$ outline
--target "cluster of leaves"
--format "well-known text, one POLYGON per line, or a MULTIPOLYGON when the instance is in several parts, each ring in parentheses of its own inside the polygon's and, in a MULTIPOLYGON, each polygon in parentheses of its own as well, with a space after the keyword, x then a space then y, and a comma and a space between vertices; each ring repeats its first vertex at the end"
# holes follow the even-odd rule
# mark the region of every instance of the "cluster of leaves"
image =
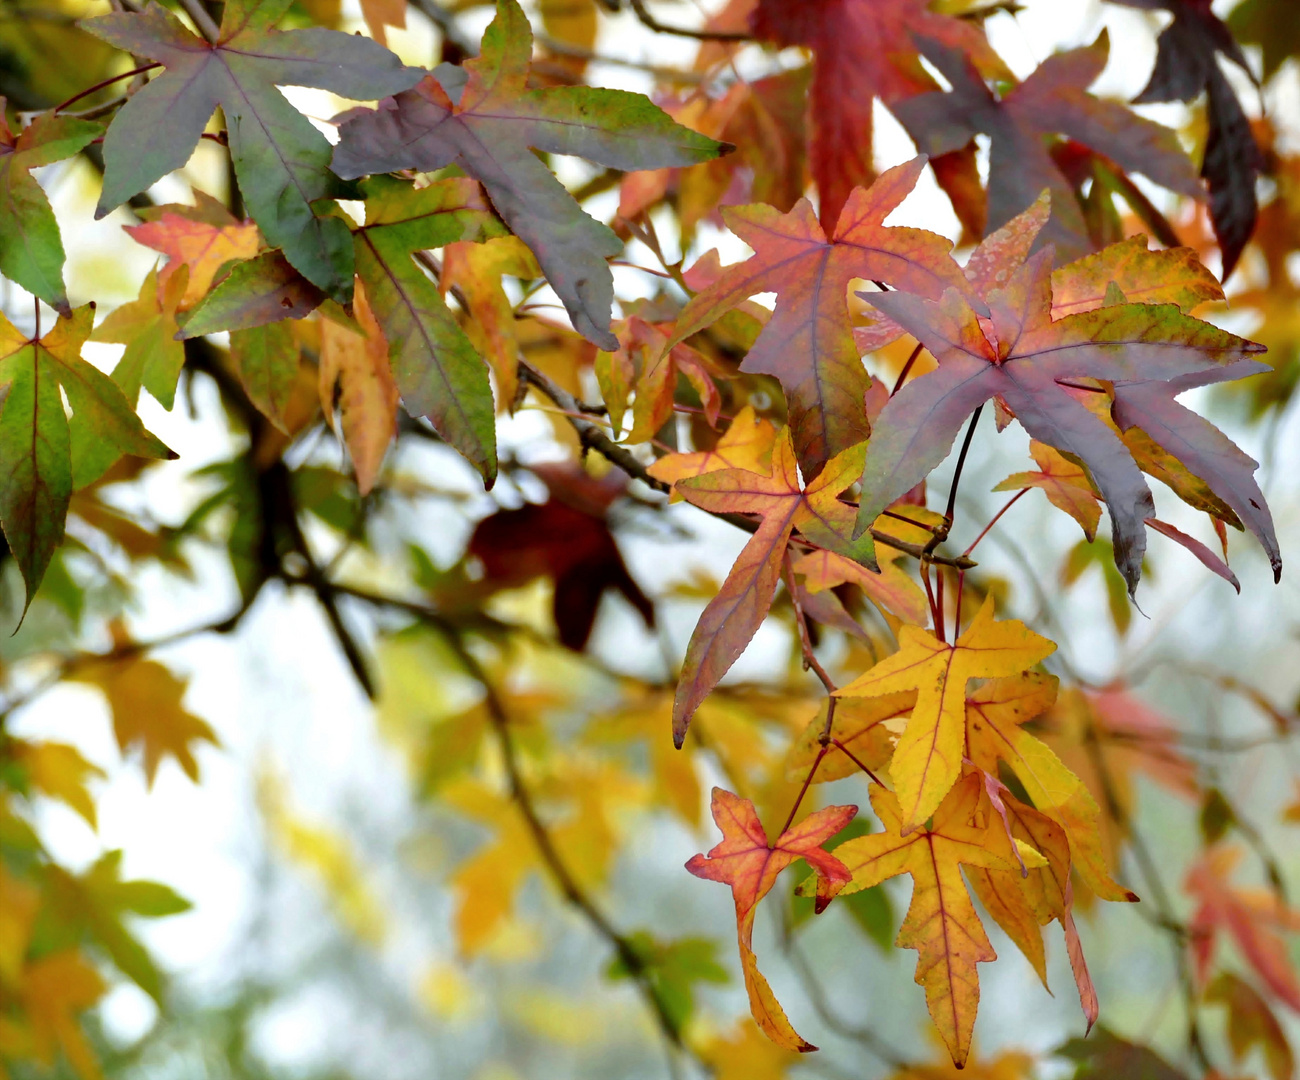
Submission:
MULTIPOLYGON (((1261 1043, 1276 1080, 1292 1072, 1276 1005, 1300 1012, 1300 987, 1278 938, 1297 918, 1273 890, 1235 888, 1229 828, 1259 843, 1218 788, 1202 790, 1172 728, 1117 685, 1098 690, 1048 670, 1056 645, 1019 620, 995 618, 1001 587, 972 557, 1001 512, 960 552, 948 551, 963 468, 985 406, 1028 433, 1034 465, 997 485, 1016 501, 1035 488, 1081 525, 1085 540, 1065 560, 1068 581, 1099 562, 1121 631, 1143 574, 1149 526, 1233 585, 1226 526, 1252 533, 1279 578, 1282 556, 1253 460, 1178 395, 1247 378, 1257 413, 1288 401, 1300 364, 1288 262, 1300 230, 1300 172, 1248 118, 1217 57, 1251 70, 1230 29, 1200 0, 1115 0, 1173 12, 1141 102, 1207 100, 1200 169, 1176 132, 1089 91, 1108 62, 1108 38, 1051 56, 1019 81, 988 42, 982 4, 913 0, 732 0, 706 26, 691 96, 648 96, 585 85, 597 14, 544 14, 541 44, 519 0, 499 0, 477 50, 437 3, 443 57, 429 69, 406 66, 384 43, 404 4, 363 3, 370 38, 341 34, 327 4, 225 0, 217 22, 201 0, 170 7, 151 0, 61 26, 87 58, 90 89, 37 74, 1 85, 21 111, 0 110, 0 274, 36 299, 30 334, 0 314, 0 526, 39 634, 56 608, 76 640, 95 584, 118 606, 132 586, 102 555, 191 574, 191 546, 215 542, 228 556, 240 600, 231 617, 183 633, 230 632, 273 582, 313 593, 361 687, 397 718, 424 797, 493 833, 452 872, 462 955, 488 953, 515 922, 515 895, 538 870, 611 946, 610 977, 635 984, 671 1045, 722 1075, 778 1075, 811 1044, 798 1034, 757 965, 753 935, 759 904, 799 859, 813 870, 783 900, 800 919, 843 907, 871 941, 917 950, 916 978, 955 1068, 968 1064, 979 998, 977 965, 997 959, 972 895, 1048 983, 1043 926, 1059 922, 1088 1030, 1100 1015, 1075 906, 1138 898, 1116 879, 1134 831, 1130 775, 1141 770, 1202 803, 1207 849, 1185 881, 1196 913, 1157 912, 1184 952, 1193 1051, 1202 1004, 1226 1006, 1234 1060, 1261 1043), (620 931, 594 898, 612 871, 629 811, 651 809, 700 825, 704 762, 725 779, 711 800, 722 841, 686 869, 733 889, 742 977, 757 1028, 699 1034, 697 984, 727 980, 712 941, 620 931), (629 515, 650 520, 681 500, 750 534, 724 582, 680 591, 705 603, 682 659, 658 682, 607 669, 586 653, 604 596, 616 591, 654 631, 662 602, 632 576, 614 534, 629 515), (59 221, 33 170, 75 157, 101 173, 97 217, 131 206, 130 240, 165 256, 131 300, 97 320, 94 302, 71 305, 59 221), (144 392, 167 411, 200 379, 214 384, 237 449, 192 475, 204 494, 170 527, 123 510, 119 494, 176 456, 139 419, 144 392), (468 494, 405 469, 400 449, 420 441, 454 449, 490 490, 501 475, 524 500, 492 505, 449 568, 383 513, 423 499, 465 504, 468 494), (793 668, 781 689, 723 681, 769 618, 788 630, 793 668), (886 224, 928 169, 951 202, 964 238, 886 224), (394 550, 384 527, 403 533, 407 595, 380 593, 340 572, 342 554, 394 550), (548 410, 563 462, 499 451, 498 421, 529 407, 548 410), (149 192, 213 148, 229 171, 225 201, 195 187, 193 203, 155 204, 149 192), (416 623, 383 643, 379 685, 339 606, 340 596, 416 623), (1240 260, 1262 345, 1199 319, 1240 260), (538 672, 569 663, 601 685, 576 733, 538 672), (727 267, 716 250, 670 261, 659 233, 667 210, 685 252, 708 225, 730 230, 753 254, 727 267), (877 99, 900 121, 922 155, 876 174, 871 113, 877 99), (731 61, 753 42, 808 51, 807 68, 745 82, 731 61), (659 260, 654 297, 616 300, 612 263, 629 246, 659 260), (364 104, 337 115, 333 146, 278 87, 308 87, 364 104), (1220 551, 1157 517, 1150 476, 1207 519, 1220 551), (876 832, 854 805, 812 809, 817 783, 863 777, 876 832), (472 702, 433 709, 409 690, 431 673, 469 680, 472 702), (509 610, 538 580, 549 583, 552 635, 509 610), (927 508, 926 482, 966 431, 942 512, 927 508), (557 154, 599 167, 575 196, 549 167, 557 154), (913 898, 896 937, 884 880, 910 874, 913 898), (81 356, 87 341, 125 346, 109 375, 81 356), (310 447, 332 427, 350 465, 325 465, 310 447), (1218 934, 1231 935, 1251 974, 1218 966, 1218 934), (617 187, 619 212, 606 224, 581 203, 617 187), (1254 183, 1265 170, 1278 194, 1259 212, 1254 183), (541 290, 551 289, 568 321, 542 316, 541 290), (322 561, 312 532, 338 540, 338 556, 322 561), (1165 189, 1165 215, 1132 177, 1165 189), (1095 541, 1104 507, 1112 537, 1095 541)), ((105 961, 163 1002, 163 980, 122 917, 170 915, 185 904, 162 886, 122 880, 114 853, 75 875, 53 861, 30 823, 34 796, 61 799, 94 825, 93 766, 70 746, 8 736, 2 722, 52 680, 14 690, 0 717, 0 1062, 65 1058, 87 1080, 98 1068, 75 1017, 103 994, 105 961)), ((194 746, 216 736, 183 706, 179 678, 114 622, 109 650, 61 655, 54 680, 89 682, 105 695, 121 750, 140 750, 149 782, 166 756, 197 780, 194 746)), ((288 852, 320 873, 358 937, 381 933, 345 850, 265 797, 265 811, 288 852)), ((1108 1033, 1064 1048, 1081 1075, 1179 1075, 1148 1051, 1108 1033)), ((1232 22, 1244 41, 1265 41, 1265 76, 1277 72, 1276 0, 1247 0, 1232 22)), ((1014 1056, 973 1067, 1018 1077, 1030 1063, 1014 1056)))

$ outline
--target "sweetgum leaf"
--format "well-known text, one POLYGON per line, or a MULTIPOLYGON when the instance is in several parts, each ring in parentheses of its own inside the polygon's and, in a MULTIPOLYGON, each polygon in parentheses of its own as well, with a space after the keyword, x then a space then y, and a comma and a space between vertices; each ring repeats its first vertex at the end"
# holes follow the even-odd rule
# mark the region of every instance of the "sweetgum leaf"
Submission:
POLYGON ((296 271, 280 251, 268 251, 239 263, 193 308, 179 319, 179 338, 187 339, 217 332, 247 329, 289 319, 304 319, 325 300, 325 294, 296 271))
POLYGON ((354 234, 356 268, 374 315, 388 344, 392 373, 408 414, 426 417, 442 437, 470 461, 491 487, 496 475, 495 410, 486 365, 447 306, 439 290, 412 257, 418 252, 463 240, 482 239, 503 233, 488 207, 477 184, 467 179, 444 180, 421 189, 389 177, 377 176, 365 181, 366 221, 354 234))
POLYGON ((404 169, 437 170, 455 163, 481 182, 504 221, 532 250, 579 332, 608 352, 618 347, 609 328, 614 281, 605 260, 621 251, 623 244, 610 229, 588 216, 532 150, 577 156, 623 171, 688 165, 709 160, 724 152, 724 145, 680 126, 641 94, 585 86, 527 89, 533 38, 531 27, 517 0, 497 0, 496 15, 483 36, 482 55, 459 68, 444 64, 414 88, 381 103, 378 111, 354 113, 342 126, 332 168, 345 179, 404 169))
POLYGON ((5 99, 0 96, 0 272, 66 316, 71 312, 62 277, 65 255, 57 223, 47 197, 29 170, 75 155, 103 131, 101 124, 69 117, 43 113, 17 135, 9 129, 5 116, 5 99))
POLYGON ((1018 620, 994 621, 993 602, 990 597, 955 643, 949 644, 915 626, 903 625, 899 631, 899 650, 835 693, 844 697, 874 697, 915 690, 918 697, 898 742, 889 767, 899 807, 902 835, 909 835, 930 817, 960 777, 966 740, 964 727, 966 688, 969 679, 1004 677, 1023 672, 1055 651, 1055 644, 1035 633, 1018 620))
POLYGON ((965 294, 977 308, 983 305, 951 256, 948 239, 921 229, 884 226, 884 220, 912 190, 926 162, 920 157, 884 172, 869 189, 856 189, 843 209, 832 237, 828 240, 806 199, 785 215, 766 205, 729 208, 723 212, 728 226, 756 252, 747 261, 730 266, 682 310, 670 343, 677 343, 708 326, 757 292, 776 291, 776 308, 744 360, 740 370, 777 376, 786 392, 796 450, 803 470, 813 474, 830 458, 868 437, 864 400, 870 381, 853 338, 846 288, 854 278, 874 279, 934 299, 951 287, 965 294))
POLYGON ((938 303, 900 293, 872 294, 872 302, 931 349, 940 368, 911 382, 889 401, 876 421, 866 459, 858 528, 865 529, 881 511, 917 484, 946 456, 967 415, 988 398, 999 396, 1033 437, 1084 463, 1110 511, 1116 561, 1133 593, 1140 578, 1146 519, 1155 515, 1151 493, 1124 442, 1061 384, 1080 378, 1102 379, 1114 386, 1116 422, 1122 430, 1137 426, 1204 480, 1260 540, 1279 576, 1281 560, 1270 514, 1252 474, 1257 465, 1214 427, 1176 401, 1177 395, 1191 388, 1245 377, 1267 369, 1263 364, 1245 359, 1264 348, 1182 314, 1174 304, 1116 304, 1052 320, 1052 250, 1049 246, 1020 267, 1003 287, 987 294, 993 318, 984 325, 963 297, 952 290, 938 303))
POLYGON ((752 802, 715 786, 712 798, 712 814, 724 838, 706 855, 694 855, 685 866, 693 875, 730 885, 734 896, 741 961, 753 1018, 770 1040, 787 1049, 808 1052, 818 1049, 797 1034, 757 966, 752 947, 753 926, 759 901, 770 891, 781 871, 798 859, 805 859, 827 885, 818 892, 818 912, 850 878, 845 866, 821 847, 852 820, 858 809, 852 806, 831 806, 815 812, 782 833, 774 843, 770 843, 752 802))
POLYGON ((0 475, 0 524, 24 579, 28 606, 62 537, 72 491, 95 481, 123 454, 166 459, 176 455, 145 429, 117 384, 79 356, 92 328, 94 307, 88 304, 60 320, 41 340, 27 339, 0 313, 0 459, 5 466, 0 475), (64 394, 72 410, 71 418, 65 413, 64 394))
MULTIPOLYGON (((920 63, 913 34, 936 40, 970 57, 980 71, 991 77, 1010 78, 1009 73, 976 24, 933 11, 928 0, 832 0, 820 3, 792 3, 787 0, 760 0, 750 23, 755 34, 784 46, 805 46, 814 52, 813 77, 808 99, 812 130, 810 154, 813 177, 818 187, 822 226, 830 231, 855 187, 869 185, 876 176, 872 160, 872 110, 875 97, 888 105, 937 87, 920 63)), ((944 172, 936 162, 936 173, 944 172)))
POLYGON ((921 151, 935 156, 962 148, 977 132, 991 137, 987 226, 994 230, 1031 205, 1045 188, 1051 191, 1052 218, 1045 235, 1068 259, 1088 253, 1092 248, 1080 203, 1046 147, 1044 136, 1066 135, 1114 160, 1125 170, 1137 172, 1176 192, 1196 198, 1203 193, 1194 168, 1173 131, 1138 116, 1122 104, 1098 99, 1085 92, 1104 69, 1110 49, 1104 32, 1093 45, 1048 57, 1024 82, 999 97, 989 90, 976 67, 961 53, 937 41, 919 41, 923 53, 951 83, 952 91, 924 93, 897 103, 892 108, 921 151))
MULTIPOLYGON (((902 816, 895 794, 873 783, 870 790, 871 804, 885 831, 850 840, 837 846, 832 853, 851 873, 851 881, 840 890, 845 896, 903 873, 913 876, 913 898, 895 944, 919 951, 915 980, 924 987, 930 1013, 955 1065, 961 1069, 968 1056, 979 999, 977 964, 997 959, 961 877, 960 865, 1011 871, 1016 866, 1014 848, 1000 824, 990 825, 991 812, 978 777, 973 773, 957 783, 924 827, 904 835, 902 816)), ((817 884, 819 895, 825 888, 819 872, 817 884)), ((805 882, 800 891, 808 891, 811 883, 805 882)))
POLYGON ((96 216, 100 217, 186 164, 213 112, 220 106, 225 116, 231 154, 242 195, 261 231, 310 281, 341 300, 348 300, 354 276, 346 223, 330 216, 317 216, 313 202, 343 193, 329 169, 330 143, 275 89, 279 85, 315 87, 361 101, 379 98, 414 86, 422 73, 402 66, 397 57, 373 41, 319 28, 278 32, 275 27, 291 0, 227 0, 218 41, 212 44, 196 35, 154 0, 143 12, 116 12, 84 21, 84 27, 122 50, 162 64, 166 70, 133 95, 115 117, 104 142, 105 180, 96 216))

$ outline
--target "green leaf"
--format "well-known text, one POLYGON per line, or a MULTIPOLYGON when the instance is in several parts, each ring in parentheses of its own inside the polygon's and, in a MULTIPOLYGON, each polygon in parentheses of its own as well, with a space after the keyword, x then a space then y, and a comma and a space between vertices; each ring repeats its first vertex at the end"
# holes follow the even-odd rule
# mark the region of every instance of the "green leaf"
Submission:
POLYGON ((55 327, 40 341, 25 338, 0 313, 0 462, 0 523, 24 578, 28 605, 62 537, 72 491, 95 481, 123 454, 166 459, 176 456, 144 428, 117 384, 79 356, 93 323, 93 305, 86 305, 59 319, 55 327), (64 410, 64 394, 72 411, 71 419, 64 410))
POLYGON ((218 332, 253 328, 288 319, 305 318, 326 298, 318 288, 299 274, 280 251, 269 251, 234 266, 230 273, 197 305, 180 319, 180 338, 188 339, 218 332))
POLYGON ((141 13, 117 12, 84 21, 84 27, 122 50, 160 63, 167 69, 132 96, 115 117, 104 142, 105 177, 97 214, 99 218, 168 174, 185 166, 216 107, 223 110, 235 172, 246 204, 270 244, 283 249, 289 261, 317 286, 344 302, 349 298, 353 280, 352 253, 345 221, 315 212, 313 202, 345 193, 328 168, 331 151, 327 140, 278 91, 280 85, 315 87, 361 101, 379 98, 413 86, 422 73, 402 66, 397 57, 371 40, 319 28, 278 32, 274 27, 291 0, 230 0, 225 5, 220 39, 214 46, 194 35, 180 20, 154 1, 141 13))
POLYGON ((187 268, 183 265, 160 287, 159 272, 155 267, 146 278, 136 301, 123 305, 109 315, 92 334, 90 341, 126 344, 126 348, 113 373, 113 379, 120 386, 129 403, 136 403, 142 386, 169 411, 173 406, 176 386, 185 358, 184 344, 177 340, 177 309, 185 293, 189 277, 187 268))
POLYGON ((283 322, 234 331, 230 337, 230 351, 244 387, 254 405, 279 429, 286 431, 284 413, 296 383, 300 359, 300 350, 290 325, 283 322))
POLYGON ((41 115, 16 136, 9 128, 4 115, 5 100, 0 97, 0 272, 65 315, 71 312, 62 277, 65 254, 56 220, 47 198, 29 170, 67 158, 81 150, 102 132, 102 126, 94 122, 48 114, 41 115))
POLYGON ((440 435, 472 463, 490 487, 496 477, 495 412, 487 368, 444 301, 437 287, 412 258, 414 253, 460 240, 479 240, 505 233, 490 211, 476 182, 464 179, 443 180, 422 189, 388 177, 376 176, 365 182, 366 224, 355 232, 356 267, 372 309, 388 343, 393 376, 409 414, 428 418, 440 435))
POLYGON ((642 94, 581 86, 528 89, 533 37, 529 21, 516 0, 497 0, 496 15, 483 36, 481 56, 460 68, 444 63, 412 90, 406 91, 374 112, 356 112, 342 127, 332 166, 341 177, 352 178, 410 168, 432 171, 455 164, 482 182, 499 214, 535 254, 578 331, 607 352, 619 347, 609 327, 614 284, 606 259, 621 252, 623 245, 611 229, 589 217, 533 151, 579 156, 622 171, 691 165, 713 159, 730 148, 679 125, 642 94))

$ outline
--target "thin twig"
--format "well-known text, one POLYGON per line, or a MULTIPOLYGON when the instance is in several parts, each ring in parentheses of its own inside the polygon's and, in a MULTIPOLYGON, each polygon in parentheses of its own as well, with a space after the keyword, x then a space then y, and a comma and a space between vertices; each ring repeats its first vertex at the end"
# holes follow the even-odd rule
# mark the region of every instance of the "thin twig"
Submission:
POLYGON ((919 356, 923 348, 922 344, 918 342, 900 372, 891 391, 891 397, 898 393, 919 356))
POLYGON ((701 41, 730 42, 742 43, 756 40, 751 34, 740 32, 697 30, 677 27, 661 23, 649 13, 645 6, 644 0, 630 0, 631 7, 638 20, 650 30, 701 41))
POLYGON ((216 44, 220 38, 220 29, 204 6, 202 0, 179 0, 180 5, 189 16, 201 34, 209 43, 216 44))

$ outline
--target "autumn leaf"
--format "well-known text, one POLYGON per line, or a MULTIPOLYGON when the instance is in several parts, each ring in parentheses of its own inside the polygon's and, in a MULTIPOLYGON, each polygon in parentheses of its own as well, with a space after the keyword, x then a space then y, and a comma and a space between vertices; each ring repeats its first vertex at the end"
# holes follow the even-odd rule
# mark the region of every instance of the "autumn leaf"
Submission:
POLYGON ((359 493, 364 497, 372 490, 389 445, 397 434, 396 412, 400 397, 389 367, 387 343, 366 299, 364 288, 358 284, 354 293, 354 311, 361 334, 327 318, 320 324, 321 344, 318 373, 322 408, 327 417, 333 416, 337 400, 338 421, 356 473, 359 493))
POLYGON ((1062 827, 1069 841, 1072 865, 1092 891, 1102 899, 1113 901, 1135 901, 1137 896, 1115 883, 1108 872, 1100 809, 1082 781, 1071 772, 1048 746, 1022 727, 1051 707, 1057 697, 1057 680, 1052 676, 1033 673, 990 681, 968 694, 965 705, 965 738, 968 756, 977 768, 997 777, 999 760, 1006 763, 1023 786, 1034 807, 1062 827))
POLYGON ((187 339, 224 331, 247 330, 290 319, 304 319, 326 299, 325 294, 296 271, 280 251, 272 250, 239 262, 191 309, 179 316, 179 338, 187 339))
POLYGON ((748 1019, 740 1019, 729 1033, 713 1035, 702 1042, 699 1048, 700 1057, 713 1069, 714 1080, 788 1080, 790 1074, 787 1070, 801 1060, 797 1053, 776 1045, 764 1036, 758 1025, 748 1019))
POLYGON ((44 338, 28 340, 0 313, 0 460, 6 464, 0 475, 0 525, 24 579, 28 606, 62 537, 72 492, 93 482, 124 453, 150 458, 174 458, 171 451, 145 429, 116 383, 81 358, 80 352, 91 331, 94 307, 89 304, 60 319, 44 338), (64 394, 72 410, 71 419, 65 411, 64 394))
POLYGON ((660 327, 634 315, 614 326, 620 347, 614 353, 602 352, 597 355, 595 369, 612 426, 616 432, 622 427, 629 395, 636 392, 632 409, 632 426, 624 441, 633 443, 650 441, 672 417, 679 373, 689 382, 699 395, 706 420, 711 424, 717 424, 721 398, 703 356, 685 344, 666 347, 671 326, 660 327))
POLYGON ((812 122, 811 167, 818 190, 823 227, 830 230, 855 187, 869 185, 876 176, 872 158, 873 104, 876 97, 889 106, 936 86, 921 64, 914 39, 917 35, 940 41, 969 56, 986 75, 1005 78, 1010 74, 976 25, 933 10, 927 0, 838 0, 822 4, 791 4, 776 0, 760 0, 751 20, 754 34, 784 46, 805 46, 814 52, 813 74, 807 109, 812 122))
POLYGON ((182 704, 186 683, 157 661, 130 655, 116 657, 110 656, 80 665, 72 676, 75 680, 95 686, 104 694, 111 713, 116 741, 124 755, 137 747, 142 751, 146 780, 151 787, 163 757, 172 757, 192 781, 198 782, 199 771, 192 744, 203 742, 219 745, 216 735, 207 723, 187 711, 182 704))
POLYGON ((872 571, 852 559, 824 549, 804 553, 793 565, 794 572, 804 577, 805 586, 814 596, 847 582, 858 586, 866 597, 881 608, 909 623, 925 625, 929 617, 928 603, 919 585, 895 564, 902 553, 880 543, 876 549, 880 571, 872 571))
POLYGON ((412 258, 418 252, 457 241, 498 236, 502 230, 490 213, 477 184, 465 179, 444 180, 421 189, 381 175, 365 181, 366 221, 355 233, 357 275, 365 287, 368 302, 387 343, 392 374, 408 414, 424 418, 482 474, 489 488, 496 477, 495 409, 486 366, 446 305, 437 287, 412 258))
POLYGON ((406 25, 406 0, 360 0, 362 14, 372 38, 382 45, 387 45, 386 27, 391 26, 404 29, 406 25))
POLYGON ((23 973, 20 1001, 32 1043, 32 1056, 48 1068, 54 1064, 56 1050, 61 1050, 81 1080, 99 1080, 103 1076, 96 1053, 78 1024, 77 1015, 97 1003, 108 988, 104 980, 78 950, 69 948, 44 956, 29 963, 23 973))
POLYGON ((1240 848, 1220 844, 1204 853, 1189 869, 1183 886, 1198 904, 1188 924, 1191 950, 1198 981, 1205 984, 1220 933, 1229 934, 1243 957, 1271 993, 1295 1012, 1300 1013, 1300 981, 1290 960, 1287 945, 1280 932, 1300 929, 1300 914, 1289 908, 1279 896, 1266 889, 1246 889, 1230 884, 1229 879, 1243 855, 1240 848))
POLYGON ((1201 173, 1209 185, 1211 218, 1222 250, 1222 279, 1229 278, 1255 226, 1257 212, 1256 181, 1265 161, 1252 133, 1248 117, 1218 62, 1220 53, 1254 81, 1252 69, 1231 31, 1207 4, 1173 0, 1113 0, 1125 6, 1171 12, 1173 19, 1158 36, 1156 61, 1150 79, 1133 104, 1194 100, 1206 92, 1208 129, 1201 173))
MULTIPOLYGON (((982 785, 973 773, 953 787, 926 826, 903 833, 903 812, 895 795, 876 784, 870 788, 872 806, 885 831, 849 840, 835 848, 834 855, 852 875, 842 894, 855 892, 906 872, 913 877, 913 897, 895 945, 919 952, 915 981, 924 987, 930 1013, 957 1067, 967 1060, 979 998, 976 964, 996 960, 995 952, 986 935, 962 879, 958 864, 1011 871, 1015 866, 1013 850, 1001 827, 990 825, 991 810, 986 801, 981 805, 982 785)), ((811 888, 810 880, 800 890, 811 888)))
POLYGON ((262 241, 257 227, 252 221, 239 221, 217 200, 196 188, 194 192, 195 205, 172 204, 144 209, 139 212, 143 220, 140 224, 124 226, 124 230, 141 244, 167 255, 168 259, 160 274, 160 285, 165 287, 182 266, 188 268, 188 283, 178 307, 187 311, 207 295, 219 271, 228 263, 241 263, 256 256, 262 241))
POLYGON ((730 229, 755 250, 750 260, 728 267, 688 303, 679 316, 670 346, 700 331, 756 293, 775 291, 776 309, 742 362, 741 371, 776 376, 786 392, 796 449, 803 469, 813 475, 829 458, 864 440, 870 432, 863 403, 870 381, 853 338, 846 288, 853 279, 868 278, 935 299, 950 287, 964 294, 978 307, 984 307, 950 255, 951 242, 936 234, 919 229, 883 226, 883 221, 911 191, 925 163, 922 157, 884 172, 871 188, 853 192, 829 241, 807 200, 802 200, 786 215, 764 206, 726 208, 723 215, 730 229))
POLYGON ((718 787, 713 788, 712 813, 724 839, 705 855, 694 855, 685 868, 694 875, 731 886, 735 903, 741 961, 754 1020, 773 1042, 786 1049, 807 1052, 817 1049, 797 1034, 758 968, 752 948, 752 931, 758 903, 770 891, 782 870, 802 857, 828 885, 821 891, 826 901, 850 878, 845 866, 821 847, 856 815, 856 806, 833 806, 815 812, 787 829, 771 845, 752 803, 718 787))
POLYGON ((758 415, 751 405, 746 405, 732 420, 713 448, 694 452, 668 454, 656 461, 648 470, 653 477, 675 487, 669 499, 676 502, 682 498, 675 486, 678 481, 725 469, 736 469, 763 474, 770 474, 773 449, 777 439, 777 429, 769 420, 758 415))
MULTIPOLYGON (((529 21, 516 0, 497 0, 496 15, 484 33, 481 56, 460 67, 443 64, 414 88, 380 104, 378 111, 352 114, 342 126, 332 168, 345 179, 409 168, 432 172, 455 163, 483 184, 493 204, 511 229, 532 250, 578 331, 603 349, 618 348, 609 326, 614 284, 606 260, 624 247, 613 232, 587 215, 532 150, 581 156, 611 168, 630 170, 692 164, 716 157, 724 146, 677 125, 643 95, 586 86, 527 89, 533 37, 529 21)), ((379 95, 351 94, 360 100, 379 95)))
POLYGON ((981 74, 964 54, 938 41, 919 41, 921 51, 949 82, 953 90, 920 94, 894 104, 891 108, 924 154, 938 155, 961 149, 976 133, 990 136, 987 228, 996 229, 1032 204, 1045 188, 1051 191, 1052 218, 1046 229, 1047 239, 1068 259, 1088 253, 1092 246, 1078 199, 1049 152, 1044 136, 1066 135, 1108 156, 1126 170, 1140 173, 1166 188, 1196 199, 1201 193, 1200 183, 1174 132, 1136 115, 1122 104, 1095 98, 1086 91, 1106 66, 1110 45, 1104 32, 1093 45, 1050 56, 1022 83, 997 98, 986 86, 981 74))
POLYGON ((1244 979, 1224 971, 1217 976, 1207 989, 1205 997, 1207 1002, 1226 1006, 1228 1040, 1234 1062, 1239 1065, 1248 1057, 1255 1045, 1261 1049, 1271 1080, 1289 1080, 1294 1074, 1294 1057, 1283 1028, 1266 1001, 1244 979))
POLYGON ((1053 505, 1068 514, 1078 522, 1089 542, 1094 541, 1100 518, 1100 508, 1086 471, 1049 446, 1036 440, 1030 440, 1030 453, 1039 467, 1037 471, 1013 474, 995 486, 993 491, 1012 491, 1032 487, 1041 489, 1053 505))
POLYGON ((25 770, 28 781, 36 790, 49 797, 60 800, 75 811, 93 828, 97 827, 96 805, 87 787, 87 780, 106 776, 103 771, 85 759, 75 747, 63 743, 47 742, 28 742, 13 740, 11 752, 16 763, 25 770))
POLYGON ((165 280, 157 269, 152 270, 143 283, 137 300, 117 308, 92 332, 89 341, 123 343, 127 347, 113 371, 113 378, 132 405, 137 403, 140 390, 144 388, 169 411, 173 406, 176 386, 185 358, 184 344, 175 339, 178 332, 177 312, 187 290, 188 268, 182 263, 179 272, 165 280))
POLYGON ((132 96, 116 114, 104 142, 104 186, 95 216, 100 217, 186 164, 215 109, 222 109, 239 188, 262 233, 314 284, 343 302, 350 299, 354 264, 345 222, 335 217, 318 214, 312 203, 345 192, 329 172, 330 144, 279 92, 277 85, 317 87, 357 100, 371 100, 409 88, 422 76, 375 42, 320 28, 281 32, 274 28, 289 6, 289 0, 232 0, 225 5, 219 37, 214 43, 197 36, 155 0, 141 12, 116 12, 83 21, 85 28, 123 51, 162 64, 165 70, 132 96))
POLYGON ((444 296, 454 289, 468 306, 465 329, 475 347, 488 362, 496 376, 500 400, 508 405, 515 401, 518 390, 517 370, 519 346, 514 308, 503 287, 503 274, 529 281, 542 275, 532 254, 516 236, 491 238, 481 243, 460 240, 446 246, 439 286, 444 296))
POLYGON ((848 548, 847 533, 851 531, 852 509, 836 498, 853 480, 862 448, 851 448, 832 460, 806 488, 801 486, 788 427, 773 449, 771 473, 767 476, 738 469, 721 470, 678 482, 675 488, 692 504, 712 512, 761 514, 762 523, 737 558, 721 589, 704 610, 690 640, 678 682, 673 715, 674 744, 681 747, 693 713, 745 649, 769 611, 789 539, 796 528, 812 543, 848 548))
POLYGON ((1051 311, 1051 248, 1034 256, 988 297, 993 319, 984 325, 962 295, 950 290, 939 303, 900 293, 872 294, 872 302, 916 337, 937 357, 939 369, 908 382, 885 406, 876 421, 865 464, 858 527, 863 530, 876 516, 928 474, 947 454, 968 414, 990 397, 1000 397, 1032 437, 1082 461, 1111 513, 1116 561, 1133 593, 1139 580, 1145 543, 1145 519, 1155 515, 1151 493, 1125 444, 1061 385, 1080 378, 1102 379, 1113 385, 1115 420, 1120 429, 1138 427, 1205 481, 1258 537, 1280 576, 1280 556, 1265 500, 1253 477, 1254 463, 1214 427, 1175 400, 1189 388, 1245 377, 1266 368, 1246 358, 1263 348, 1181 313, 1174 305, 1117 304, 1052 320, 1051 311))
POLYGON ((5 99, 0 96, 0 272, 64 315, 72 313, 63 283, 64 249, 52 208, 39 183, 31 176, 31 170, 67 158, 79 152, 103 131, 101 124, 69 116, 42 113, 16 134, 8 125, 5 99))
POLYGON ((858 761, 879 772, 886 770, 894 751, 894 745, 917 701, 916 690, 905 690, 874 697, 837 699, 830 734, 832 748, 823 756, 821 743, 828 707, 825 702, 792 744, 786 756, 786 775, 788 779, 801 781, 809 775, 815 761, 820 760, 811 782, 826 782, 851 776, 860 771, 858 761), (852 754, 852 758, 840 750, 840 745, 852 754))
POLYGON ((991 596, 954 644, 948 644, 919 627, 904 625, 899 630, 900 649, 836 692, 841 697, 873 697, 916 689, 917 703, 897 744, 890 769, 901 811, 903 835, 909 835, 932 814, 960 776, 965 742, 964 728, 966 684, 969 679, 1009 676, 1023 672, 1055 651, 1055 644, 1029 630, 1019 620, 995 621, 991 596))

